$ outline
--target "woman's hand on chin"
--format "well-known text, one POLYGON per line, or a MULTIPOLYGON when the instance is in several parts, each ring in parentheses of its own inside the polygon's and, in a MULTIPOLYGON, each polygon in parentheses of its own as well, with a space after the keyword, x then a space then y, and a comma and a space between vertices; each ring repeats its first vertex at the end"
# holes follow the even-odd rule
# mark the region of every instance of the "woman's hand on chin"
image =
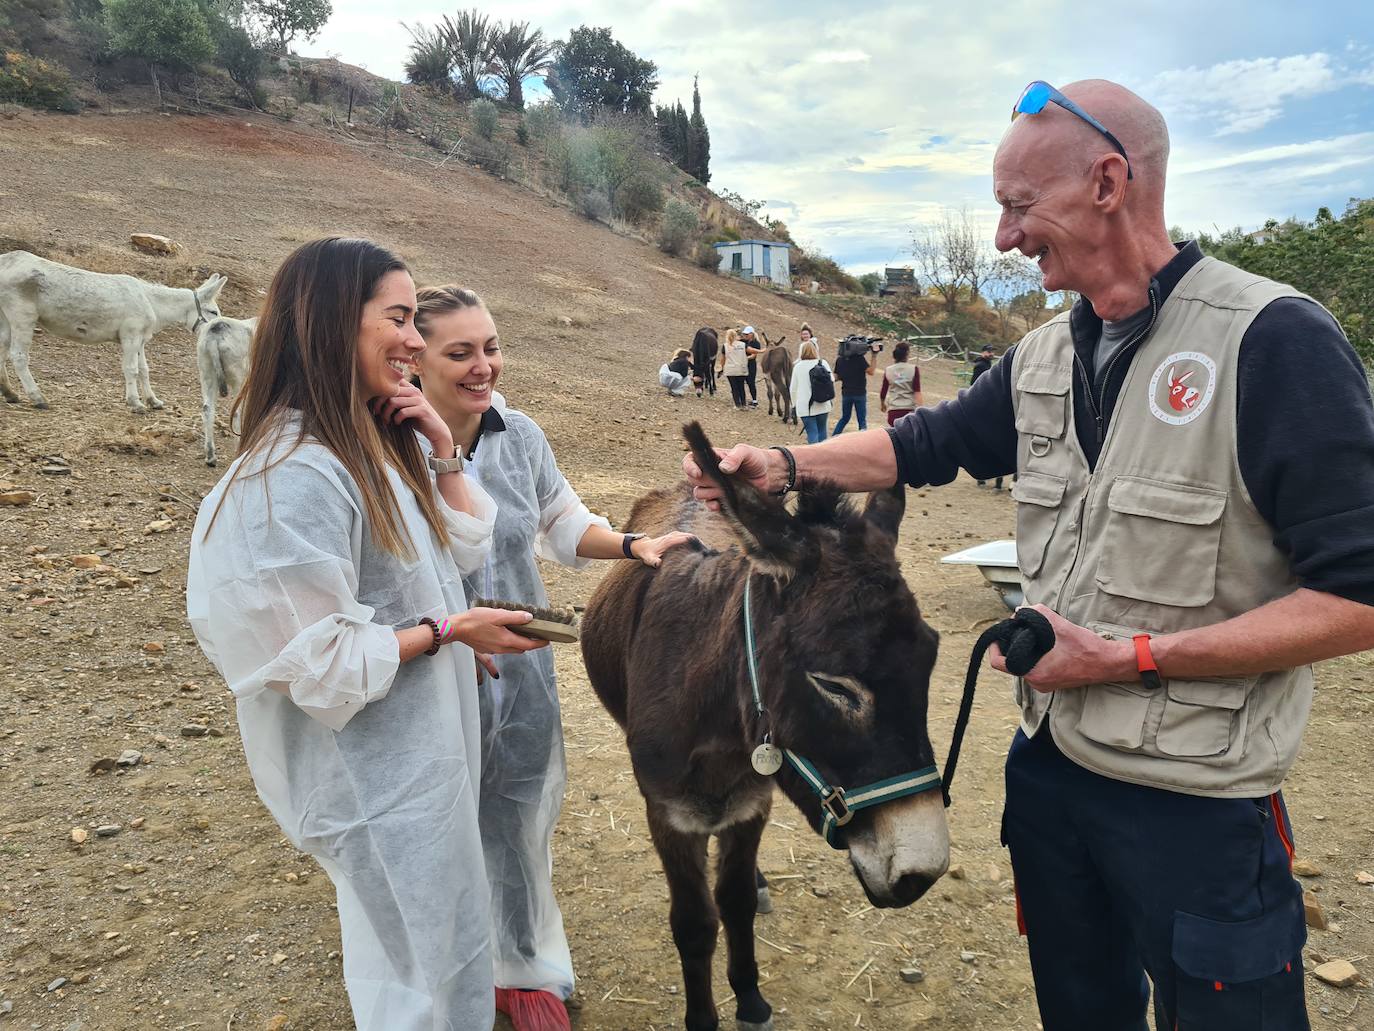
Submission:
POLYGON ((390 425, 398 425, 409 420, 414 429, 429 441, 437 458, 452 458, 455 452, 452 434, 449 428, 420 389, 407 381, 401 381, 394 396, 387 399, 373 399, 368 405, 379 420, 390 425))

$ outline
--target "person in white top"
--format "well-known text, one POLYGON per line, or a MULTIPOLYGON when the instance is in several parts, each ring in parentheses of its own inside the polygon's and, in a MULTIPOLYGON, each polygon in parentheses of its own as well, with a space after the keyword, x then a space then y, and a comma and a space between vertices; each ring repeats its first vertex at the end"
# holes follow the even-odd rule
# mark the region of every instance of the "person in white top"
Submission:
POLYGON ((800 328, 797 358, 800 360, 802 356, 801 353, 802 349, 807 342, 815 340, 814 334, 811 327, 807 323, 803 323, 800 328))
POLYGON ((403 262, 369 241, 330 238, 299 247, 278 269, 266 298, 241 396, 242 453, 200 507, 189 556, 186 611, 197 640, 236 698, 242 745, 259 795, 292 845, 314 856, 335 884, 343 950, 343 973, 356 1025, 363 1031, 437 1031, 444 1028, 490 1028, 495 1021, 489 895, 478 828, 479 713, 475 653, 519 653, 545 645, 512 632, 530 613, 468 607, 461 576, 481 567, 490 549, 497 508, 484 490, 465 475, 449 428, 409 379, 424 344, 414 325, 417 293, 403 262))
POLYGON ((830 368, 826 362, 819 357, 816 345, 811 339, 801 345, 799 361, 794 365, 790 389, 795 409, 801 419, 809 443, 816 443, 826 439, 828 418, 833 406, 834 391, 830 368), (810 372, 818 366, 825 370, 827 381, 831 383, 829 400, 814 400, 810 372))
MULTIPOLYGON (((582 569, 591 559, 636 560, 655 568, 667 549, 695 540, 690 534, 675 531, 657 539, 613 532, 607 520, 590 512, 560 471, 548 441, 534 418, 508 405, 496 388, 506 361, 493 317, 480 297, 471 290, 447 284, 419 290, 416 323, 427 344, 418 366, 423 390, 468 461, 466 471, 495 500, 499 513, 490 556, 481 568, 464 576, 469 595, 543 606, 549 602, 536 558, 582 569)), ((552 839, 566 785, 566 764, 553 656, 545 651, 501 656, 494 660, 494 677, 480 688, 482 762, 478 816, 490 893, 497 1010, 509 1015, 514 1031, 570 1031, 570 1019, 564 1004, 575 988, 572 959, 552 881, 552 839)))
POLYGON ((749 371, 749 360, 760 353, 760 349, 752 346, 746 341, 734 329, 727 331, 726 338, 720 350, 719 371, 724 373, 729 383, 734 405, 737 410, 746 408, 745 393, 749 371))

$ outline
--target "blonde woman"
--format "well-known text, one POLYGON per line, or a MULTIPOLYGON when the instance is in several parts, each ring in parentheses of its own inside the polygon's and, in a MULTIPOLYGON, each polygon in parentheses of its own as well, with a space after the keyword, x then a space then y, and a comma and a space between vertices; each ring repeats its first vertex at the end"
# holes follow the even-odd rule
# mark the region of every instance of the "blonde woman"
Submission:
MULTIPOLYGON (((545 605, 548 599, 535 557, 582 569, 591 559, 635 560, 657 567, 665 551, 694 539, 683 532, 652 539, 614 532, 604 518, 591 514, 562 474, 543 431, 529 415, 509 406, 495 389, 506 363, 493 317, 477 293, 451 285, 419 290, 416 323, 427 344, 418 366, 423 392, 447 427, 465 460, 467 473, 487 491, 499 510, 490 559, 465 578, 470 595, 545 605)), ((571 1024, 564 1004, 575 986, 571 957, 552 882, 552 838, 567 778, 553 658, 546 652, 500 656, 490 668, 496 678, 481 692, 482 758, 479 821, 490 891, 497 1008, 509 1016, 516 1031, 567 1031, 571 1024)))
POLYGON ((736 330, 730 329, 721 348, 719 364, 719 371, 723 371, 730 385, 733 403, 737 411, 746 408, 745 394, 749 370, 749 359, 760 353, 760 349, 751 347, 736 330))
POLYGON ((255 335, 248 375, 237 406, 242 414, 243 452, 200 507, 189 559, 186 609, 197 639, 236 697, 242 744, 259 795, 292 844, 315 857, 334 883, 342 935, 343 972, 356 1024, 363 1031, 434 1031, 438 1028, 490 1028, 494 1018, 489 896, 478 829, 477 790, 480 744, 475 653, 521 653, 542 646, 509 630, 530 614, 468 607, 461 574, 481 567, 490 548, 497 507, 463 471, 450 429, 408 378, 425 344, 415 329, 416 290, 403 262, 369 241, 331 238, 304 245, 287 258, 274 276, 255 335))
POLYGON ((813 395, 811 371, 818 367, 824 371, 826 385, 833 384, 832 374, 829 366, 819 355, 815 341, 808 339, 800 347, 800 358, 794 366, 790 388, 794 405, 803 425, 809 445, 826 439, 828 417, 833 407, 834 386, 830 385, 829 398, 818 401, 813 395))

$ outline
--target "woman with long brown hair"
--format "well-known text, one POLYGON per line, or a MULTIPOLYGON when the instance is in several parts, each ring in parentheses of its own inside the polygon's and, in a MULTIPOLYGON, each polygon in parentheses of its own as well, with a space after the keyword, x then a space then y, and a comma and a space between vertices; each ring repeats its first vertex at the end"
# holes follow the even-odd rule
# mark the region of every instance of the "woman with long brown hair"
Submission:
POLYGON ((344 975, 356 1023, 366 1031, 431 1031, 490 1027, 494 1019, 489 902, 476 817, 480 732, 474 653, 521 652, 542 645, 510 631, 529 614, 467 607, 460 578, 482 566, 490 548, 496 506, 465 474, 450 431, 409 378, 425 345, 414 326, 415 287, 402 261, 368 241, 331 238, 301 246, 278 269, 264 305, 241 398, 242 454, 201 506, 193 538, 188 577, 188 615, 199 642, 236 697, 242 742, 258 793, 293 844, 315 856, 335 884, 342 935, 344 975))

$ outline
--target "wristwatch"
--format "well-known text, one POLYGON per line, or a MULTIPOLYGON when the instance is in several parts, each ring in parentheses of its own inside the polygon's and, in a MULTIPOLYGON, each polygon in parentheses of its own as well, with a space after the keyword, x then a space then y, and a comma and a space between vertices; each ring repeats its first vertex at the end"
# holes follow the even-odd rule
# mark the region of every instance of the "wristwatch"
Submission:
POLYGON ((635 559, 636 557, 632 550, 633 543, 643 538, 645 534, 627 533, 622 536, 622 551, 627 559, 635 559))
POLYGON ((436 475, 440 475, 463 471, 465 463, 460 449, 455 449, 454 457, 447 459, 437 458, 432 452, 427 455, 427 465, 436 475))

